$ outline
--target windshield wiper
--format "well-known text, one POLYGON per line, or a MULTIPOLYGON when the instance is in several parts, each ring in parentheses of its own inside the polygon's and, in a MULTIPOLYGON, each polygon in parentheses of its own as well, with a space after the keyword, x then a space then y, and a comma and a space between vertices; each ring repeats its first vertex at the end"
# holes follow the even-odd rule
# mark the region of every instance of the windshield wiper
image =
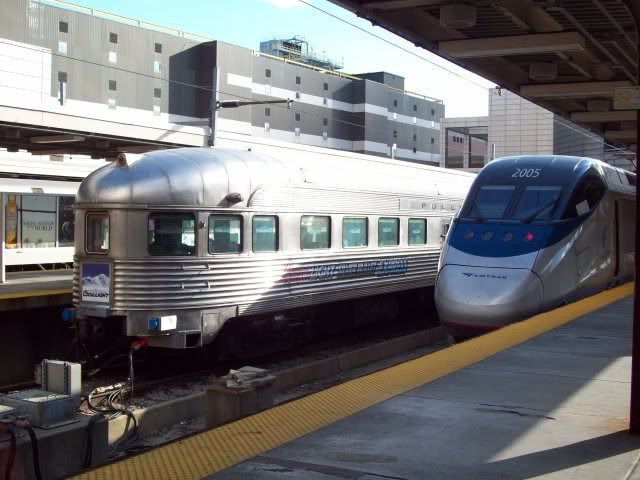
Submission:
POLYGON ((486 220, 481 214, 479 209, 474 198, 472 201, 472 210, 474 210, 476 211, 478 215, 476 218, 479 222, 484 223, 486 220))
POLYGON ((557 203, 558 199, 559 198, 556 198, 532 214, 525 218, 521 221, 525 224, 531 223, 535 218, 550 207, 555 205, 557 203))

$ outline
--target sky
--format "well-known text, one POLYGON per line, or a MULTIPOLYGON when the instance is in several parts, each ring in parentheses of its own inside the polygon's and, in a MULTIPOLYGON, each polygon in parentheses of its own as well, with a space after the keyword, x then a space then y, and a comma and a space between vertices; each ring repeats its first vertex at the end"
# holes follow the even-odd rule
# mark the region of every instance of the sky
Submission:
POLYGON ((344 62, 343 72, 353 74, 378 71, 385 71, 405 77, 405 90, 444 100, 447 117, 475 116, 488 115, 488 88, 493 87, 492 83, 457 66, 399 37, 356 16, 352 13, 325 0, 304 0, 315 6, 406 49, 422 58, 417 57, 340 21, 297 0, 184 0, 180 2, 173 0, 75 0, 78 4, 209 37, 229 43, 257 50, 261 41, 276 38, 289 38, 295 35, 303 37, 316 52, 344 62))

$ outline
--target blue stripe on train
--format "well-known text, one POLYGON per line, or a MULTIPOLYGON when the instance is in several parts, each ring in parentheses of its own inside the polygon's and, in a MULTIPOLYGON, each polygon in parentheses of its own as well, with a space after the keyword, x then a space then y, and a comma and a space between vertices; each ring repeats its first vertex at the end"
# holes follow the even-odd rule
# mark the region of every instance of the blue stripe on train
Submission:
POLYGON ((456 220, 454 224, 454 229, 449 238, 449 244, 458 250, 471 255, 483 257, 507 257, 528 254, 548 247, 560 241, 576 229, 586 218, 582 217, 554 224, 539 225, 490 222, 463 222, 456 220))

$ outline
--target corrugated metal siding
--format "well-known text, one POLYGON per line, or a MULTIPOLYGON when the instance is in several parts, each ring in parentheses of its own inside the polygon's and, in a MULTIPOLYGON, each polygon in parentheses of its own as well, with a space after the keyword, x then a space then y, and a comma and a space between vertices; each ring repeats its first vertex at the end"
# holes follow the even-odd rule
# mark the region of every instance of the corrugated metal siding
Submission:
POLYGON ((349 191, 334 189, 311 188, 304 186, 261 187, 251 198, 249 206, 257 208, 291 208, 301 211, 314 211, 321 205, 324 211, 339 212, 352 212, 388 214, 398 214, 443 215, 450 216, 461 204, 461 198, 450 198, 445 196, 431 197, 423 194, 423 200, 436 203, 436 209, 409 211, 400 209, 400 198, 406 198, 412 201, 414 197, 391 193, 349 191))
MULTIPOLYGON (((412 249, 397 249, 386 252, 335 255, 330 253, 273 258, 239 257, 223 259, 209 258, 171 260, 154 258, 135 260, 117 261, 113 264, 112 309, 119 311, 170 309, 215 308, 238 305, 242 313, 256 313, 265 311, 280 310, 306 305, 425 286, 434 285, 440 249, 435 246, 419 250, 412 249), (350 278, 313 280, 304 280, 289 282, 284 278, 287 267, 295 266, 297 275, 311 277, 313 267, 345 262, 355 262, 408 257, 407 273, 384 276, 354 276, 350 278)), ((79 303, 79 268, 77 264, 74 270, 73 295, 75 304, 79 303)))

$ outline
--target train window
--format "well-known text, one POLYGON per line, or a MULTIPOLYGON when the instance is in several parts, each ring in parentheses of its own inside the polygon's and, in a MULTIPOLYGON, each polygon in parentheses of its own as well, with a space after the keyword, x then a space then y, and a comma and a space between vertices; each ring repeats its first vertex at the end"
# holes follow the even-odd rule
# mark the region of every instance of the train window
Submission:
POLYGON ((86 252, 92 254, 106 254, 109 250, 109 215, 105 212, 92 212, 86 214, 86 252))
POLYGON ((253 216, 253 230, 252 234, 253 252, 274 252, 278 250, 278 242, 277 231, 278 224, 276 216, 253 216))
POLYGON ((351 218, 347 217, 343 219, 343 248, 363 247, 368 245, 367 233, 368 222, 367 218, 351 218))
POLYGON ((378 246, 397 246, 399 243, 399 218, 389 218, 381 217, 378 221, 378 246))
POLYGON ((593 174, 587 174, 576 187, 572 195, 562 216, 562 219, 567 219, 574 218, 589 212, 597 205, 604 195, 606 187, 603 181, 600 177, 593 174))
POLYGON ((191 256, 195 255, 195 218, 193 214, 189 213, 151 213, 148 218, 148 251, 150 255, 167 256, 191 256))
POLYGON ((499 219, 503 218, 505 212, 515 189, 515 186, 509 185, 482 185, 478 191, 474 200, 470 204, 465 215, 466 218, 499 219))
POLYGON ((301 216, 300 231, 301 236, 300 240, 301 244, 301 249, 325 249, 330 247, 330 217, 322 216, 301 216))
POLYGON ((209 222, 208 245, 208 251, 213 254, 220 253, 242 253, 242 216, 218 215, 209 215, 209 222))
POLYGON ((522 220, 526 223, 535 220, 548 220, 554 212, 555 207, 561 194, 561 186, 527 186, 519 199, 512 218, 516 220, 522 220))
POLYGON ((421 245, 426 244, 426 219, 408 219, 408 245, 421 245))
POLYGON ((636 185, 636 175, 632 173, 628 172, 624 172, 625 175, 627 180, 628 184, 635 187, 636 185))

